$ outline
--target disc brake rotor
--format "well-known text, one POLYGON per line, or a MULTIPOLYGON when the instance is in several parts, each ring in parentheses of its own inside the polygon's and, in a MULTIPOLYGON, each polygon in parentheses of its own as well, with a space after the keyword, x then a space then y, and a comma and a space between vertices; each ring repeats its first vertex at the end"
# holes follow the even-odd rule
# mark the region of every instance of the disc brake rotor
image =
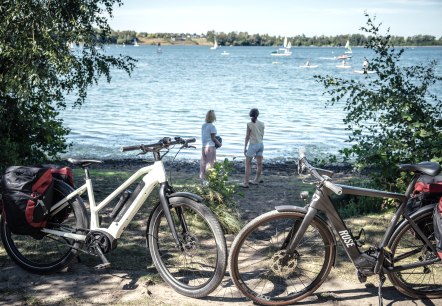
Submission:
POLYGON ((298 263, 298 257, 299 257, 297 253, 293 254, 286 254, 286 250, 280 250, 273 255, 270 260, 270 267, 273 272, 278 276, 285 278, 295 271, 296 268, 298 263))

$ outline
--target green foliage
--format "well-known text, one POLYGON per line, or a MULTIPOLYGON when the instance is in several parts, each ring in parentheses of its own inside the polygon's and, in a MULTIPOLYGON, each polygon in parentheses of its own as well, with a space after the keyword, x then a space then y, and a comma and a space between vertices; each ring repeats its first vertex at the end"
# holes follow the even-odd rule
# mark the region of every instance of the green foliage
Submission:
POLYGON ((2 1, 0 7, 0 169, 11 164, 27 164, 40 162, 48 157, 55 158, 57 154, 67 149, 65 137, 70 130, 62 126, 63 121, 59 116, 59 110, 67 107, 65 97, 69 94, 78 97, 72 106, 79 106, 85 101, 88 87, 97 83, 102 76, 108 81, 111 81, 110 68, 124 69, 129 74, 133 70, 135 61, 129 57, 124 56, 116 57, 106 55, 100 48, 102 42, 106 41, 110 31, 106 17, 112 15, 114 4, 121 5, 121 0, 38 1, 24 0, 22 1, 2 1), (73 43, 81 43, 82 47, 78 48, 74 51, 69 46, 73 43))
POLYGON ((214 213, 217 217, 226 233, 237 233, 243 227, 239 218, 239 210, 237 202, 234 200, 233 196, 236 190, 236 186, 228 181, 230 173, 233 169, 233 165, 227 158, 222 162, 216 162, 213 168, 209 170, 208 178, 209 186, 200 186, 196 187, 196 193, 200 195, 205 199, 205 203, 214 213))
MULTIPOLYGON (((339 196, 335 196, 333 199, 334 206, 336 207, 340 214, 342 218, 348 218, 358 216, 362 216, 374 213, 378 213, 383 210, 389 209, 395 206, 396 202, 393 201, 395 200, 370 197, 359 196, 351 195, 343 195, 339 196)), ((348 184, 353 186, 357 186, 361 187, 366 188, 376 189, 376 184, 372 180, 366 179, 352 179, 348 184)))
POLYGON ((228 199, 232 197, 236 190, 236 185, 229 183, 228 181, 230 173, 234 170, 233 165, 226 157, 223 162, 216 162, 213 167, 214 168, 209 169, 207 179, 209 183, 209 188, 218 192, 223 198, 228 199))
POLYGON ((421 65, 405 67, 400 65, 400 59, 404 50, 396 50, 391 43, 391 37, 388 33, 384 36, 379 34, 379 26, 375 25, 367 13, 367 27, 360 28, 371 35, 366 43, 365 47, 374 51, 374 56, 370 60, 370 70, 374 70, 377 74, 370 74, 359 80, 326 76, 315 76, 316 80, 324 85, 326 94, 332 98, 327 103, 333 105, 339 102, 344 102, 344 109, 347 114, 343 122, 352 133, 348 140, 354 144, 349 148, 341 151, 345 158, 354 160, 359 169, 368 168, 374 170, 369 173, 378 185, 390 189, 396 189, 404 185, 396 180, 399 175, 397 165, 401 163, 414 163, 428 160, 441 161, 442 155, 442 101, 429 90, 442 80, 436 71, 436 61, 431 61, 426 66, 421 65))
POLYGON ((139 35, 134 31, 130 31, 126 30, 128 31, 112 31, 105 41, 105 42, 113 44, 133 44, 133 40, 138 36, 145 37, 147 36, 147 33, 140 33, 139 35))
POLYGON ((380 212, 383 206, 382 203, 382 199, 365 197, 361 197, 347 196, 348 197, 343 197, 336 200, 335 205, 340 213, 342 218, 348 218, 358 216, 366 215, 372 213, 380 212))

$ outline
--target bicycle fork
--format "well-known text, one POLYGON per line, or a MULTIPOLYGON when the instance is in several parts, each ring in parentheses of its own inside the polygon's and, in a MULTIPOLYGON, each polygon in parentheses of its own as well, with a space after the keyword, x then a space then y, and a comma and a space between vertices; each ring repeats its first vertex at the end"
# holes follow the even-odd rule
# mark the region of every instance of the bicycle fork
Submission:
MULTIPOLYGON (((172 190, 166 181, 160 185, 159 194, 160 202, 163 209, 164 214, 170 229, 172 235, 175 240, 176 245, 182 252, 184 249, 183 242, 179 239, 178 235, 170 210, 171 208, 167 196, 172 190)), ((182 210, 180 207, 177 207, 176 210, 179 221, 184 233, 188 232, 187 231, 187 225, 183 217, 182 210)))
POLYGON ((282 249, 286 249, 286 254, 294 254, 296 249, 310 224, 313 219, 316 215, 317 209, 310 206, 309 207, 306 214, 302 222, 296 221, 292 227, 283 244, 282 249))

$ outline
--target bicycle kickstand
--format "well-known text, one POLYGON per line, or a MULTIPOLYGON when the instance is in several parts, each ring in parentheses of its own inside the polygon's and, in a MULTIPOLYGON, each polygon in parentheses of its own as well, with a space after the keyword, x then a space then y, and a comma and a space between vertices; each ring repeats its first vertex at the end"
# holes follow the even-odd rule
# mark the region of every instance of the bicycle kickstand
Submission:
POLYGON ((383 306, 382 288, 383 285, 386 279, 384 273, 380 272, 379 275, 379 281, 378 292, 379 306, 383 306))
POLYGON ((95 245, 94 248, 98 255, 102 261, 102 263, 95 266, 95 269, 100 270, 98 269, 103 269, 108 268, 112 265, 111 264, 104 255, 102 251, 98 245, 95 245))

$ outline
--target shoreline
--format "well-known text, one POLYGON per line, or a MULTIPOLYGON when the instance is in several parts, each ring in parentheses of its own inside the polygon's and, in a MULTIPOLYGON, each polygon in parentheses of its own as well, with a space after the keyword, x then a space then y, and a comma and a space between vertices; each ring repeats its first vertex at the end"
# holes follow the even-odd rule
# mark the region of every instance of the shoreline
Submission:
MULTIPOLYGON (((135 170, 153 163, 153 159, 135 159, 101 159, 102 163, 92 165, 91 169, 110 169, 126 171, 127 170, 135 170)), ((264 159, 263 164, 263 172, 274 172, 289 173, 293 175, 297 174, 298 168, 298 163, 296 159, 264 159)), ((172 170, 182 172, 199 172, 200 161, 193 159, 181 159, 171 160, 167 159, 163 160, 166 170, 167 171, 172 170)), ((352 164, 348 163, 334 163, 336 164, 318 165, 318 166, 332 171, 336 173, 348 173, 354 171, 352 164)), ((230 160, 233 166, 232 174, 244 173, 244 160, 230 160)), ((61 162, 48 161, 49 164, 60 164, 74 168, 70 163, 65 160, 59 161, 61 162)), ((252 168, 256 165, 252 160, 252 168)))

